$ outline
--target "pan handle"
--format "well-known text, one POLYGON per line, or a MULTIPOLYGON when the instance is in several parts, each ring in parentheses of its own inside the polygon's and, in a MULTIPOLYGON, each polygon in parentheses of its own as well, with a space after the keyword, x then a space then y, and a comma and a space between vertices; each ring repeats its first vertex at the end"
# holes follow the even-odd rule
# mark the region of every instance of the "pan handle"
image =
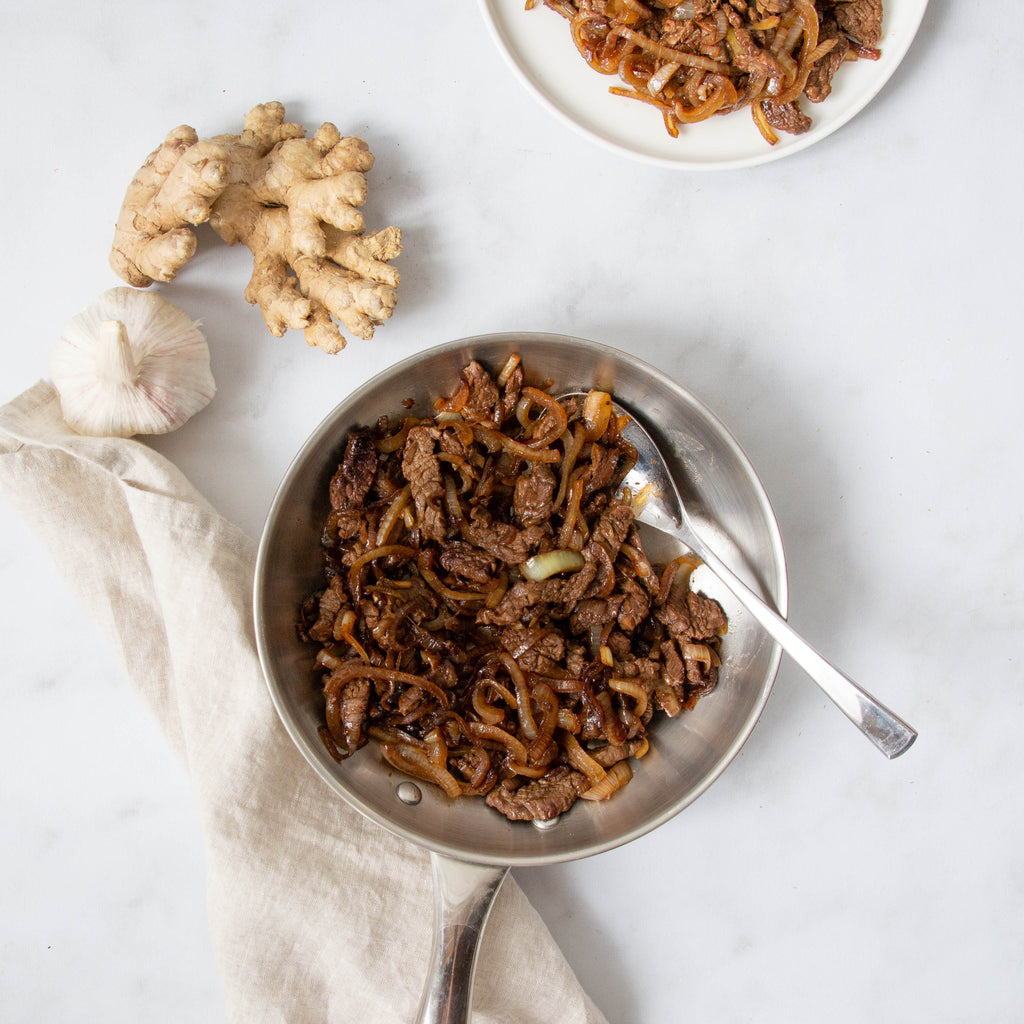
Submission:
POLYGON ((471 1016, 473 979, 479 942, 494 899, 509 870, 507 866, 496 867, 460 861, 432 852, 431 857, 434 879, 434 936, 428 975, 415 1024, 468 1024, 471 1016))

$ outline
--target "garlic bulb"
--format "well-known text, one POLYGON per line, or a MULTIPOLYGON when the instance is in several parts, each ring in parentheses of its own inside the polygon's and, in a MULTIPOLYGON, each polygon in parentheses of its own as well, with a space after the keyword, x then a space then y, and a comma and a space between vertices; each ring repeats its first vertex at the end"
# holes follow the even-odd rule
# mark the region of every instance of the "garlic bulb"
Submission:
POLYGON ((74 431, 85 435, 130 437, 135 434, 160 434, 175 430, 210 402, 215 392, 207 342, 194 321, 183 311, 158 295, 120 286, 104 293, 94 304, 68 321, 51 362, 51 374, 60 396, 63 418, 74 431))

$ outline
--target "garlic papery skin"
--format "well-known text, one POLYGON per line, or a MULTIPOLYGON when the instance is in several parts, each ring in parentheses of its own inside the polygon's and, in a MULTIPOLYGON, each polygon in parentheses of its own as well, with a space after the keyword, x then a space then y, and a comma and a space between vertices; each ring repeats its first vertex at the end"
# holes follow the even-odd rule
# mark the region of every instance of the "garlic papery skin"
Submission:
POLYGON ((90 307, 66 323, 60 342, 51 360, 51 375, 60 397, 62 414, 69 427, 84 435, 128 437, 138 434, 163 434, 177 429, 212 400, 216 389, 210 368, 209 347, 198 326, 185 312, 158 295, 120 286, 106 292, 90 307))

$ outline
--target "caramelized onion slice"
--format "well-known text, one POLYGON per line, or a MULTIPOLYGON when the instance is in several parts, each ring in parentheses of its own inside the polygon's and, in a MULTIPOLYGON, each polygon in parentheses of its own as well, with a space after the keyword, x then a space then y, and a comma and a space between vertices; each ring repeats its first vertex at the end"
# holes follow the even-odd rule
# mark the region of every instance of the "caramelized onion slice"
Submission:
POLYGON ((463 791, 462 786, 447 770, 436 765, 424 751, 414 746, 403 744, 380 743, 381 754, 392 766, 406 774, 435 784, 442 788, 449 797, 453 798, 461 796, 463 791))
POLYGON ((569 763, 572 767, 586 775, 593 786, 603 780, 607 773, 603 767, 586 752, 572 733, 566 732, 562 736, 562 745, 569 763))
POLYGON ((585 558, 580 552, 564 549, 557 549, 532 556, 519 567, 523 576, 534 582, 544 580, 555 574, 582 569, 585 564, 585 558))
POLYGON ((600 437, 606 431, 613 409, 611 395, 599 390, 590 390, 584 401, 582 411, 582 417, 586 430, 586 439, 593 440, 600 437))
POLYGON ((606 799, 619 789, 626 785, 632 779, 633 773, 627 759, 618 762, 609 769, 604 777, 580 795, 582 800, 599 801, 606 799))
POLYGON ((472 739, 496 742, 508 750, 510 759, 513 763, 524 764, 529 760, 526 748, 520 740, 502 728, 472 721, 467 721, 467 733, 472 739))
POLYGON ((632 713, 638 718, 642 717, 648 707, 648 695, 644 687, 637 680, 612 676, 608 682, 609 688, 619 693, 632 697, 636 703, 632 713))
POLYGON ((720 665, 720 660, 718 656, 712 648, 705 644, 693 643, 688 643, 683 645, 682 653, 684 660, 694 660, 702 663, 709 667, 720 665))

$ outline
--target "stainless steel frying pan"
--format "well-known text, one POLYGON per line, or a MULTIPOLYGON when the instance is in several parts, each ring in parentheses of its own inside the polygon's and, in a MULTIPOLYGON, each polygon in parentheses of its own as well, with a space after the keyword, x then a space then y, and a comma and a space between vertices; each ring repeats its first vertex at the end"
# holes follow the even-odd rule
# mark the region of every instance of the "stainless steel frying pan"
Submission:
MULTIPOLYGON (((778 526, 760 481, 736 442, 713 414, 677 383, 622 351, 562 335, 506 333, 467 338, 437 347, 392 366, 350 395, 316 429, 294 459, 272 503, 258 553, 254 593, 254 614, 259 654, 272 698, 286 729, 313 769, 346 801, 382 827, 431 851, 435 878, 436 936, 419 1018, 420 1024, 469 1021, 475 951, 492 901, 510 867, 547 864, 597 854, 636 839, 677 814, 709 787, 736 755, 753 728, 769 696, 781 656, 779 648, 712 577, 695 574, 695 584, 722 603, 730 619, 719 686, 691 712, 657 723, 650 748, 627 788, 604 803, 580 802, 550 828, 510 822, 479 800, 450 800, 434 787, 395 777, 370 746, 339 766, 317 738, 321 709, 313 679, 311 651, 296 638, 295 623, 301 600, 322 585, 319 534, 327 509, 328 482, 339 462, 349 427, 408 412, 431 413, 434 399, 455 389, 461 369, 473 358, 496 371, 513 351, 520 354, 530 377, 550 378, 559 392, 598 387, 609 391, 645 424, 669 459, 700 528, 742 578, 785 615, 788 601, 785 561, 778 526)), ((673 551, 654 552, 655 559, 671 558, 673 551)), ((648 550, 658 538, 644 538, 648 550)))

